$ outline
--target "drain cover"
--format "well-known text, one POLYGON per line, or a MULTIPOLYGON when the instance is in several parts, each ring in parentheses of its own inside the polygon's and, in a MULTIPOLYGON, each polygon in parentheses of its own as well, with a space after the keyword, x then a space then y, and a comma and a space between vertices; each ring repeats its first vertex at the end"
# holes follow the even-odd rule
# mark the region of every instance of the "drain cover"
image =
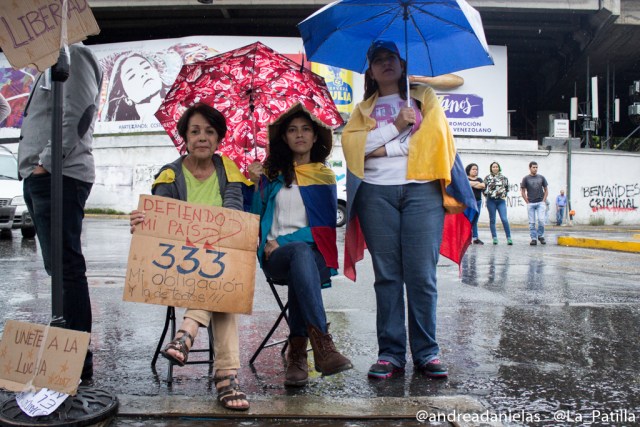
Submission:
POLYGON ((76 396, 69 396, 61 406, 50 415, 41 417, 30 417, 21 410, 14 397, 0 404, 0 426, 61 426, 78 427, 91 425, 102 421, 117 413, 118 404, 117 397, 104 390, 80 386, 76 396))

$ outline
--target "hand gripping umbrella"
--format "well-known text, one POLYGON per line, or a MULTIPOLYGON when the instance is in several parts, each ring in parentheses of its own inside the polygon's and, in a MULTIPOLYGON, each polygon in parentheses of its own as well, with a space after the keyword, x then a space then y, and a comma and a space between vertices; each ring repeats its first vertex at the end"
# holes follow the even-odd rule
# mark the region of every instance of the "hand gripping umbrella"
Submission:
POLYGON ((494 64, 484 34, 479 13, 464 0, 340 0, 326 6, 298 24, 308 60, 364 73, 368 66, 366 54, 372 43, 378 40, 394 41, 407 63, 407 74, 435 76, 471 68, 494 64))
POLYGON ((267 143, 266 126, 295 104, 300 103, 328 126, 334 128, 341 125, 343 121, 330 95, 323 78, 261 43, 258 42, 224 53, 203 61, 183 66, 170 90, 155 115, 170 136, 180 152, 184 153, 186 149, 185 143, 177 132, 177 123, 185 109, 197 102, 204 102, 219 110, 226 117, 228 130, 219 148, 222 153, 235 161, 242 172, 246 171, 247 166, 255 160, 262 160, 267 143))

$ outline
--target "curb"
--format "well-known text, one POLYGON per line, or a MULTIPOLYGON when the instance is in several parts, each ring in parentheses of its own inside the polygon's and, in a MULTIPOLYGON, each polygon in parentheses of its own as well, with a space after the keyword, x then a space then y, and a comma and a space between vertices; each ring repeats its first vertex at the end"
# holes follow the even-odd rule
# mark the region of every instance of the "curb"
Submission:
POLYGON ((91 213, 87 213, 86 215, 85 213, 85 218, 104 219, 129 219, 129 214, 109 214, 91 213))
POLYGON ((557 244, 562 246, 577 247, 608 250, 615 251, 635 253, 640 253, 640 242, 631 241, 613 240, 587 238, 564 236, 559 236, 557 239, 557 244))
POLYGON ((148 396, 118 395, 119 405, 118 417, 182 417, 252 419, 260 418, 297 419, 400 419, 415 420, 419 412, 434 417, 453 413, 459 415, 466 414, 478 416, 492 413, 476 399, 462 395, 423 397, 391 398, 387 397, 369 398, 328 398, 313 396, 280 396, 250 397, 251 408, 245 412, 228 410, 219 405, 213 395, 205 397, 169 396, 148 396))

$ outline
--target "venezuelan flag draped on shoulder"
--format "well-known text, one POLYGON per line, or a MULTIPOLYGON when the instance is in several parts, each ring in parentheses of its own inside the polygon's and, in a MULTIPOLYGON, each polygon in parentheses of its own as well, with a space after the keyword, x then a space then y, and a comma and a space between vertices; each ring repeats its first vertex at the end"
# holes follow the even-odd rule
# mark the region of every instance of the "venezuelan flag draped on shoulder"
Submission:
MULTIPOLYGON (((425 85, 411 89, 411 97, 420 101, 423 118, 421 127, 410 137, 408 158, 407 179, 428 181, 440 180, 443 191, 443 203, 446 213, 440 253, 444 256, 459 264, 471 240, 471 222, 478 214, 476 202, 461 161, 456 152, 453 137, 444 113, 433 90, 425 85)), ((364 178, 365 146, 368 132, 376 127, 376 121, 370 117, 378 98, 377 93, 357 105, 342 134, 342 145, 347 165, 347 227, 345 239, 344 275, 355 282, 356 276, 355 264, 363 258, 365 242, 360 226, 357 212, 353 205, 356 193, 364 178)))
MULTIPOLYGON (((294 232, 277 238, 278 244, 284 244, 294 241, 303 241, 315 245, 323 256, 327 266, 333 270, 334 274, 338 267, 336 239, 336 227, 337 195, 335 174, 331 169, 320 163, 311 163, 303 165, 298 165, 294 168, 297 182, 308 219, 309 225, 294 232)), ((273 221, 276 195, 284 184, 284 178, 281 174, 271 182, 264 174, 255 190, 251 212, 261 215, 261 232, 258 256, 260 263, 262 262, 267 235, 273 221)))

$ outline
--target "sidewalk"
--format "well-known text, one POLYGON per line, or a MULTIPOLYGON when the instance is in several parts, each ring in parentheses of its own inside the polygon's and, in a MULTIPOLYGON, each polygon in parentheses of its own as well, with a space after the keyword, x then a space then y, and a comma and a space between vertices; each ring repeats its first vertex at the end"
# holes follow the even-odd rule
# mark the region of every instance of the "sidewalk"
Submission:
MULTIPOLYGON (((573 225, 563 224, 562 226, 550 225, 545 226, 545 234, 550 235, 557 236, 557 244, 562 246, 636 253, 640 253, 640 226, 624 225, 604 225, 600 226, 582 225, 573 225)), ((510 224, 511 229, 528 230, 528 225, 516 224, 510 224)), ((479 223, 479 228, 483 228, 488 229, 488 224, 479 223)), ((501 226, 497 226, 500 234, 502 231, 501 226)))
MULTIPOLYGON (((87 261, 93 314, 94 387, 107 390, 120 398, 119 418, 149 418, 158 424, 118 424, 122 426, 176 425, 182 416, 205 419, 240 418, 256 427, 283 417, 306 426, 309 419, 328 425, 331 419, 362 426, 374 420, 390 420, 401 425, 415 425, 417 412, 438 413, 496 414, 505 417, 525 414, 551 421, 560 407, 587 416, 594 409, 640 409, 636 378, 640 364, 640 346, 635 338, 640 335, 640 265, 637 254, 558 246, 554 236, 616 238, 640 233, 631 227, 548 227, 548 244, 530 248, 527 227, 515 226, 512 233, 514 245, 472 245, 460 267, 443 258, 438 265, 438 340, 443 361, 449 366, 450 379, 438 382, 415 373, 409 352, 405 375, 385 381, 368 380, 366 373, 377 356, 375 295, 371 262, 368 256, 359 264, 357 283, 337 275, 330 289, 323 290, 323 299, 337 347, 353 361, 354 369, 326 378, 312 370, 309 386, 294 391, 284 387, 284 363, 278 346, 265 350, 251 367, 247 363, 278 314, 278 307, 261 273, 257 271, 253 313, 239 317, 241 363, 239 382, 253 405, 248 413, 226 411, 216 402, 212 370, 206 365, 191 365, 174 369, 174 383, 166 383, 167 362, 160 358, 154 372, 149 365, 164 323, 166 307, 121 301, 130 239, 127 219, 87 218, 83 232, 83 247, 87 261)), ((0 300, 2 318, 47 323, 50 315, 50 281, 43 268, 36 242, 15 237, 10 241, 0 241, 0 284, 6 297, 0 300)), ((206 346, 205 333, 199 333, 194 349, 206 346)), ((337 230, 340 252, 344 241, 344 228, 337 230)), ((287 330, 282 326, 274 338, 286 338, 287 330)), ((489 235, 487 227, 481 227, 481 238, 489 235)))

